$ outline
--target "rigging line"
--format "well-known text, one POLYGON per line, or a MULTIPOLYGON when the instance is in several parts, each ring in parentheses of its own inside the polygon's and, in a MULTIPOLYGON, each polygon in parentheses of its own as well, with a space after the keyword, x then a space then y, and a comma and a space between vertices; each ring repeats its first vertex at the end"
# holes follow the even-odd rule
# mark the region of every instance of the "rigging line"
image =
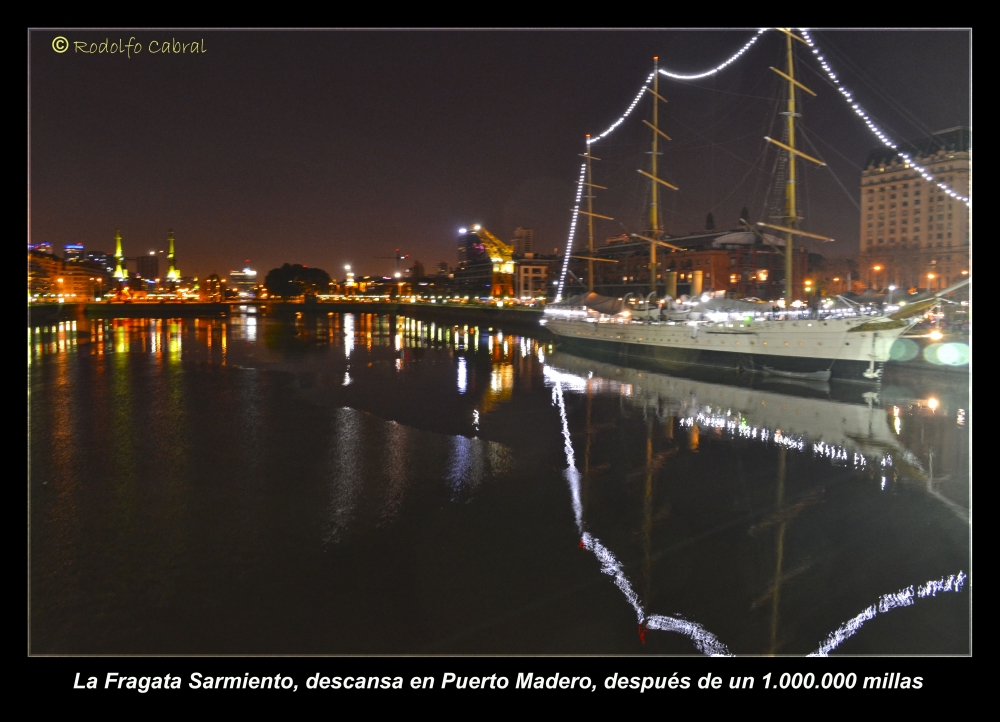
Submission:
POLYGON ((707 144, 698 146, 689 146, 678 144, 673 150, 678 152, 681 151, 697 150, 735 142, 751 136, 755 135, 759 132, 755 130, 744 135, 728 140, 715 142, 709 141, 707 144))
POLYGON ((861 81, 869 86, 878 95, 905 118, 911 122, 919 131, 929 136, 933 135, 933 130, 918 117, 907 109, 902 103, 898 101, 861 67, 838 49, 831 39, 828 37, 823 40, 827 46, 837 58, 856 73, 861 81))
POLYGON ((761 152, 757 159, 745 175, 734 187, 730 193, 711 208, 710 207, 709 212, 714 212, 720 206, 731 198, 755 170, 758 170, 758 166, 766 155, 767 147, 766 142, 762 147, 761 152))
MULTIPOLYGON (((659 73, 669 78, 677 80, 693 80, 710 76, 719 72, 741 57, 769 28, 761 28, 741 49, 725 61, 711 70, 695 74, 687 74, 673 73, 663 68, 659 69, 659 73)), ((643 96, 653 78, 654 73, 650 73, 641 89, 623 114, 610 126, 603 132, 591 138, 589 143, 593 144, 603 139, 615 130, 632 112, 643 96)))
MULTIPOLYGON (((821 141, 824 145, 826 147, 841 157, 846 162, 858 171, 864 171, 864 168, 858 165, 847 156, 840 152, 837 148, 817 134, 814 134, 815 139, 821 141)), ((805 128, 803 127, 803 132, 805 132, 805 128)))
MULTIPOLYGON (((838 175, 833 170, 831 166, 827 163, 826 167, 837 183, 854 206, 860 211, 860 204, 853 195, 842 182, 838 175)), ((804 138, 817 157, 822 161, 822 156, 812 141, 809 134, 806 133, 804 128, 801 128, 803 138, 804 138)))
POLYGON ((854 111, 885 146, 895 151, 898 156, 903 159, 908 166, 917 172, 927 181, 934 184, 948 195, 971 207, 971 199, 960 195, 946 184, 935 179, 929 170, 917 164, 909 154, 903 151, 873 122, 868 114, 855 100, 852 93, 844 87, 824 57, 807 29, 800 28, 801 33, 811 48, 817 60, 843 97, 847 99, 854 111))
POLYGON ((678 81, 684 85, 701 90, 718 93, 721 93, 740 97, 770 101, 772 101, 773 97, 751 95, 742 93, 738 93, 733 91, 729 91, 698 85, 692 82, 688 82, 678 81))
POLYGON ((679 119, 675 114, 671 113, 670 117, 684 128, 708 143, 710 145, 702 147, 718 147, 722 150, 743 163, 752 165, 752 163, 730 151, 722 145, 711 140, 702 135, 679 119))

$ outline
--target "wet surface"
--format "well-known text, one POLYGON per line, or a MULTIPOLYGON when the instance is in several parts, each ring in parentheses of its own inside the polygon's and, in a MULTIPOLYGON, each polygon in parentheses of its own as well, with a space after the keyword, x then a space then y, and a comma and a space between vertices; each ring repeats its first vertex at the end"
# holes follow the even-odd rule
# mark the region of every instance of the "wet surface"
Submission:
POLYGON ((443 326, 395 316, 332 314, 279 321, 248 314, 224 320, 132 319, 29 328, 31 650, 36 653, 375 653, 966 654, 970 648, 969 383, 959 376, 892 377, 876 395, 861 387, 814 388, 757 379, 673 377, 562 353, 543 340, 482 327, 443 326))

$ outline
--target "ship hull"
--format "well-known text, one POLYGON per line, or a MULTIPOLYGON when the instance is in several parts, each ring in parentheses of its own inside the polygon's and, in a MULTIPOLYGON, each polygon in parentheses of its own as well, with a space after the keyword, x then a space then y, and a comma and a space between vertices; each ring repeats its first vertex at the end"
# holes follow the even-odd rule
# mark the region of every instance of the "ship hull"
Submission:
POLYGON ((839 322, 814 326, 773 326, 747 333, 734 329, 717 330, 706 326, 696 331, 687 326, 660 326, 640 324, 597 324, 553 319, 545 325, 556 337, 556 344, 563 348, 599 355, 606 359, 633 360, 667 371, 678 371, 693 367, 717 368, 817 381, 835 380, 878 385, 891 346, 899 333, 849 333, 847 326, 839 322))

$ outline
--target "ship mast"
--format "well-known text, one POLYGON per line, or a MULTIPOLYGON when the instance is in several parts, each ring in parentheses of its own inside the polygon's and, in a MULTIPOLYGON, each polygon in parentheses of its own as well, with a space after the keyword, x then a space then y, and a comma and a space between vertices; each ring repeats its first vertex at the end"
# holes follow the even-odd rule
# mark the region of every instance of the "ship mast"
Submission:
MULTIPOLYGON (((651 158, 651 171, 653 178, 657 177, 658 137, 658 85, 658 57, 654 57, 653 102, 653 134, 651 158)), ((651 183, 652 191, 650 212, 651 230, 651 236, 656 240, 660 239, 658 208, 658 187, 655 181, 651 183)), ((657 244, 653 242, 650 246, 650 290, 656 295, 657 289, 658 264, 657 259, 657 244)))
MULTIPOLYGON (((788 155, 788 171, 786 183, 785 203, 786 211, 784 220, 787 227, 795 228, 799 219, 797 215, 796 198, 795 131, 795 89, 793 56, 792 33, 786 34, 787 48, 788 95, 786 116, 787 120, 787 135, 790 148, 788 155)), ((794 288, 793 277, 794 253, 793 232, 785 232, 785 298, 786 310, 791 310, 794 299, 794 288)))
MULTIPOLYGON (((588 254, 586 258, 588 265, 588 292, 594 292, 594 218, 600 218, 613 221, 613 218, 593 212, 594 188, 606 189, 605 187, 593 184, 591 160, 602 160, 591 154, 591 135, 586 134, 586 153, 580 154, 586 161, 586 181, 582 181, 582 185, 587 188, 587 211, 576 211, 588 216, 588 254)), ((595 260, 604 260, 599 258, 595 260)))
POLYGON ((794 297, 794 246, 793 237, 797 235, 824 241, 832 241, 832 238, 797 230, 797 223, 802 219, 797 215, 796 192, 796 170, 795 159, 797 155, 823 167, 826 163, 795 149, 795 117, 801 115, 796 112, 796 86, 816 97, 814 92, 794 78, 794 64, 793 39, 808 45, 805 40, 786 28, 777 28, 786 35, 787 48, 786 57, 786 73, 773 67, 769 68, 788 81, 787 111, 783 113, 787 120, 787 145, 766 136, 765 140, 782 148, 787 154, 788 173, 786 178, 785 213, 782 226, 760 222, 756 225, 783 231, 785 235, 785 309, 790 312, 794 297))
POLYGON ((650 291, 657 294, 658 278, 657 246, 661 245, 675 250, 679 248, 661 240, 662 234, 658 209, 658 184, 677 191, 677 187, 659 178, 657 174, 658 170, 658 142, 661 135, 665 140, 670 140, 669 136, 659 129, 658 122, 658 103, 667 101, 658 93, 658 57, 654 57, 653 87, 645 86, 645 89, 653 95, 653 122, 642 121, 653 130, 651 157, 651 173, 640 169, 639 173, 651 179, 652 190, 650 212, 650 238, 636 233, 636 237, 650 243, 650 291))

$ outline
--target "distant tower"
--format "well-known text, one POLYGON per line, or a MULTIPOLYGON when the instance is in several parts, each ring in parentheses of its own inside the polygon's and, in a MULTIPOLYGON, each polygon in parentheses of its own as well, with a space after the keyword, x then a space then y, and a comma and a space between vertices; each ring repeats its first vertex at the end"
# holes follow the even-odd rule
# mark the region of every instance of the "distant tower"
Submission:
POLYGON ((176 267, 175 261, 174 240, 174 235, 171 229, 168 233, 168 243, 169 247, 168 254, 169 268, 166 276, 167 282, 174 282, 179 281, 181 276, 179 271, 176 267))
POLYGON ((116 230, 115 240, 116 244, 115 257, 116 265, 114 274, 114 278, 120 281, 126 280, 126 274, 124 266, 124 259, 122 247, 122 238, 120 234, 120 230, 116 230))

